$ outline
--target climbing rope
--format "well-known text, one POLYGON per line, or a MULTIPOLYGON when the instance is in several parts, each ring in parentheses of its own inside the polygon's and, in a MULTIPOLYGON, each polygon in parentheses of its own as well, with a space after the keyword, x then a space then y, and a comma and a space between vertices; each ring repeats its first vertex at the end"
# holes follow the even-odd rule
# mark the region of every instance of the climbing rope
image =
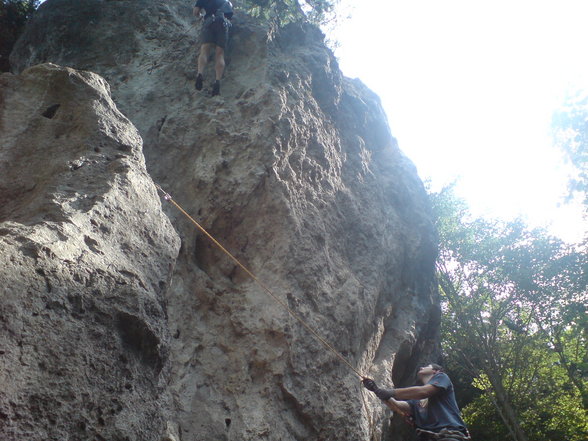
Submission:
POLYGON ((234 256, 226 249, 193 218, 177 203, 173 199, 171 195, 163 190, 158 184, 155 184, 157 189, 163 194, 163 198, 172 204, 183 214, 226 255, 255 281, 270 297, 288 311, 288 313, 304 326, 314 337, 338 358, 357 375, 362 379, 366 378, 342 355, 330 344, 323 338, 281 299, 274 294, 254 273, 247 268, 234 256))
MULTIPOLYGON (((164 199, 172 204, 183 214, 224 253, 253 279, 270 297, 285 309, 293 317, 300 323, 322 344, 356 374, 361 380, 366 379, 357 369, 330 344, 323 338, 294 311, 282 300, 278 297, 251 271, 246 267, 234 256, 227 250, 209 233, 178 204, 173 199, 171 195, 163 190, 158 184, 155 184, 156 188, 162 193, 164 199)), ((363 406, 365 410, 369 428, 370 436, 373 436, 375 425, 366 401, 364 388, 360 386, 360 393, 363 406)))

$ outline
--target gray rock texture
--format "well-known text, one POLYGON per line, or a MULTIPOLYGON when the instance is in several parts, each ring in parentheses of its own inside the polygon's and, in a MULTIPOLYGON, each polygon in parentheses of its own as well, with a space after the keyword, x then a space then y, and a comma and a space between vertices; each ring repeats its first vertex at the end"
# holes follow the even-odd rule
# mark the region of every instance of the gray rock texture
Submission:
MULTIPOLYGON (((10 56, 15 73, 40 63, 50 62, 99 74, 109 83, 118 109, 138 128, 150 176, 356 369, 380 381, 402 385, 412 380, 416 364, 437 351, 439 310, 434 278, 436 240, 426 194, 413 165, 399 150, 378 100, 361 82, 343 77, 331 52, 324 46, 322 33, 310 25, 292 24, 280 29, 264 25, 236 10, 220 97, 209 98, 207 91, 213 77, 212 66, 205 74, 205 90, 197 93, 193 87, 200 29, 191 16, 191 3, 177 0, 159 1, 47 0, 10 56)), ((159 289, 167 305, 167 330, 148 325, 162 343, 166 331, 173 336, 169 349, 170 375, 165 386, 158 377, 157 387, 172 397, 168 415, 165 404, 151 422, 170 421, 167 439, 196 440, 363 440, 396 439, 387 429, 388 414, 374 397, 362 391, 358 376, 208 240, 173 205, 164 207, 182 241, 173 272, 173 283, 159 289)), ((164 281, 174 243, 172 238, 156 255, 147 255, 139 263, 159 267, 156 279, 164 281)), ((156 211, 157 203, 150 199, 144 206, 129 205, 139 213, 156 211)), ((142 229, 144 215, 128 221, 130 231, 142 229)), ((144 409, 136 402, 136 413, 149 412, 156 403, 146 401, 144 409)), ((144 439, 129 425, 130 439, 144 439)))
POLYGON ((19 76, 5 74, 0 77, 0 379, 0 440, 159 440, 166 427, 171 403, 168 389, 170 340, 164 294, 169 287, 171 268, 179 249, 179 238, 161 208, 153 183, 146 171, 139 133, 110 100, 108 84, 96 74, 45 64, 27 70, 19 76))

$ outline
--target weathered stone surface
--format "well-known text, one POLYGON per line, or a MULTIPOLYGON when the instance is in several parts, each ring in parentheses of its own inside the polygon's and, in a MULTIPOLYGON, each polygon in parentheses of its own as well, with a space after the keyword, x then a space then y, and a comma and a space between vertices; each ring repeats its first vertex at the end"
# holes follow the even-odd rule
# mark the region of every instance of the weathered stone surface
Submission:
POLYGON ((169 341, 164 294, 168 288, 172 264, 179 247, 179 240, 160 205, 152 181, 146 173, 139 134, 111 101, 107 83, 95 74, 41 64, 18 75, 5 74, 0 77, 0 379, 0 440, 160 440, 165 430, 171 401, 167 386, 169 374, 169 341))
MULTIPOLYGON (((318 30, 302 24, 269 31, 237 10, 220 97, 211 98, 193 89, 198 37, 187 1, 154 1, 47 0, 11 56, 15 71, 46 61, 100 73, 110 83, 117 106, 135 124, 143 138, 148 172, 190 213, 362 373, 401 384, 411 380, 415 364, 435 351, 439 311, 432 271, 437 245, 424 189, 410 161, 405 158, 392 137, 377 97, 358 81, 344 78, 318 30)), ((167 291, 172 367, 169 389, 174 398, 173 421, 179 425, 182 440, 380 440, 386 417, 380 403, 361 392, 357 376, 203 237, 173 206, 165 207, 182 240, 171 288, 167 291)), ((207 85, 213 77, 211 71, 206 72, 207 85)))

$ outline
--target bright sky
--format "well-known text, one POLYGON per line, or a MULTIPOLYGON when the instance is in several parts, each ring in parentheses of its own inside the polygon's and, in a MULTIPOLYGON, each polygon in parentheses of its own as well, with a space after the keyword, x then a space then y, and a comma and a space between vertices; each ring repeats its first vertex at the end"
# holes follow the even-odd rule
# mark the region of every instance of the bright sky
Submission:
POLYGON ((435 189, 459 177, 458 193, 466 198, 475 214, 493 217, 511 218, 521 214, 533 226, 552 224, 554 233, 568 240, 579 239, 586 229, 579 207, 558 207, 567 185, 566 172, 561 153, 551 145, 550 126, 553 111, 560 105, 566 92, 578 88, 588 88, 588 1, 584 0, 341 0, 352 17, 340 27, 337 36, 340 46, 336 53, 345 76, 359 78, 381 97, 394 136, 398 139, 400 147, 415 163, 422 179, 431 179, 435 189))

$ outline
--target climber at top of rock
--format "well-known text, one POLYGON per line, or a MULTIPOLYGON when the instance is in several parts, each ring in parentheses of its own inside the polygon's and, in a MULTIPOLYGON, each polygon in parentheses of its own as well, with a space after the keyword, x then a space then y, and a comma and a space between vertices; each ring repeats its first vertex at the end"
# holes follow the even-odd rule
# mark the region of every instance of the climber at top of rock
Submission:
POLYGON ((202 90, 203 86, 203 77, 204 69, 208 61, 211 50, 215 47, 215 83, 214 81, 211 96, 220 95, 220 81, 224 72, 225 66, 224 52, 228 41, 229 35, 230 20, 233 15, 233 11, 231 2, 227 0, 197 0, 192 13, 199 19, 204 17, 204 21, 201 32, 202 45, 198 59, 197 73, 195 86, 197 90, 202 90), (202 15, 202 10, 206 10, 204 16, 202 15))
POLYGON ((440 365, 436 364, 429 364, 419 368, 417 375, 420 385, 411 387, 387 389, 379 388, 372 379, 364 378, 363 383, 364 387, 372 392, 394 411, 401 413, 410 417, 416 426, 419 441, 459 441, 471 439, 460 413, 455 397, 453 384, 440 365))

